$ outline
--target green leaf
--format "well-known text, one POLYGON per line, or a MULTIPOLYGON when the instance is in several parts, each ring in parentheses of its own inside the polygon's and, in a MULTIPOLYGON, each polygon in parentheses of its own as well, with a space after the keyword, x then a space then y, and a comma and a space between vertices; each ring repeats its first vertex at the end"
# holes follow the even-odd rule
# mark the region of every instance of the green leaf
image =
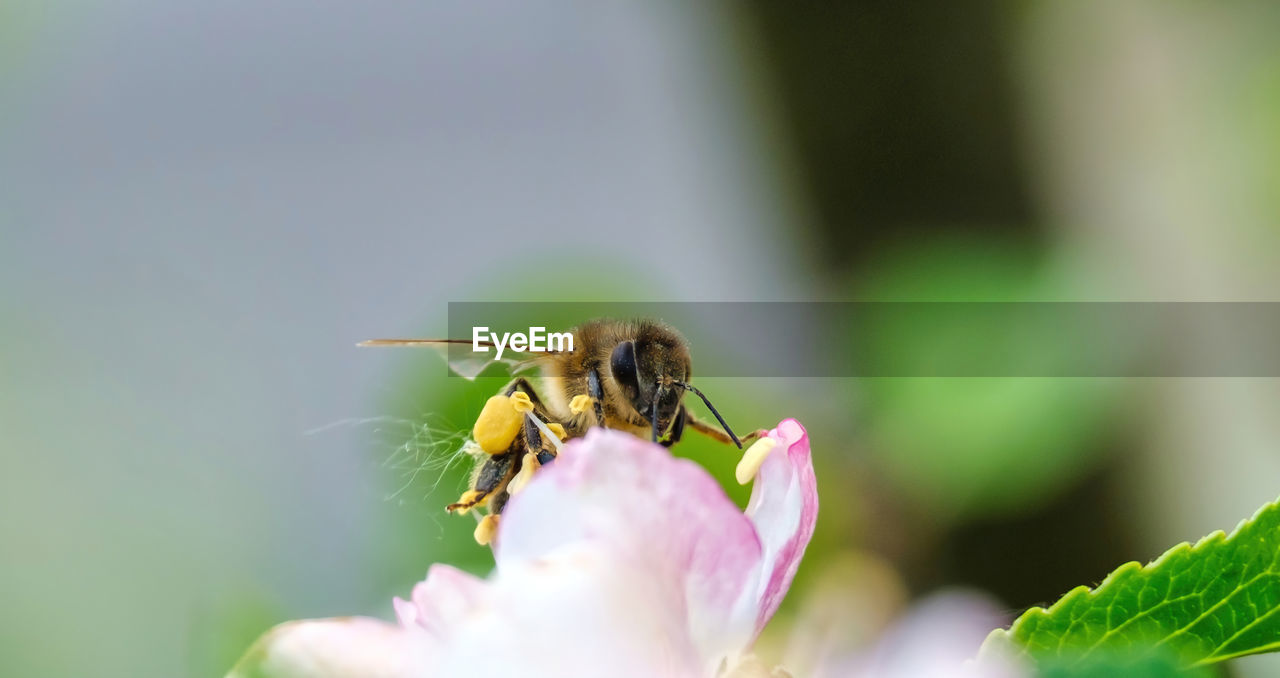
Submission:
POLYGON ((1095 589, 1077 587, 1048 609, 1032 608, 1017 619, 1008 630, 994 630, 983 645, 982 654, 1011 652, 1039 663, 1052 662, 1058 665, 1086 662, 1097 655, 1156 649, 1173 654, 1181 666, 1195 666, 1280 648, 1280 502, 1265 505, 1252 519, 1242 522, 1229 537, 1220 531, 1205 537, 1193 547, 1183 542, 1144 568, 1135 562, 1121 566, 1095 589))
POLYGON ((1157 652, 1153 654, 1140 655, 1136 657, 1124 655, 1113 655, 1109 653, 1098 653, 1094 656, 1082 661, 1049 660, 1040 664, 1037 674, 1039 678, 1115 678, 1119 676, 1126 678, 1208 678, 1215 673, 1212 669, 1205 667, 1186 669, 1181 668, 1176 660, 1165 654, 1157 652))
POLYGON ((1189 669, 1180 668, 1177 661, 1157 652, 1155 654, 1140 656, 1112 655, 1101 655, 1081 661, 1050 660, 1038 666, 1038 678, 1210 678, 1215 672, 1207 666, 1189 669))

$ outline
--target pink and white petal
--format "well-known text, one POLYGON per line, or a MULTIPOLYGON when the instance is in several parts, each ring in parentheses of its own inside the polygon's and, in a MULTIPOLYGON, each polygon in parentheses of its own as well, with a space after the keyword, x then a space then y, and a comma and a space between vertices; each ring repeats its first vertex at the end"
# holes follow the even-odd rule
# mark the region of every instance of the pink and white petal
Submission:
POLYGON ((538 473, 530 484, 510 502, 503 515, 496 552, 499 574, 520 563, 529 563, 573 542, 586 542, 602 546, 616 558, 665 581, 682 593, 683 628, 707 662, 713 663, 744 648, 752 637, 754 618, 745 623, 733 613, 736 602, 755 579, 762 551, 754 528, 708 473, 693 462, 674 458, 665 448, 618 431, 593 430, 583 439, 568 443, 555 462, 538 473))
POLYGON ((756 585, 740 602, 741 613, 752 615, 755 636, 759 633, 777 609, 790 586, 815 527, 818 509, 818 497, 807 432, 795 419, 786 419, 767 435, 778 443, 762 464, 756 476, 746 513, 753 525, 762 547, 762 558, 756 585))
POLYGON ((229 673, 227 678, 431 678, 437 674, 430 670, 431 643, 423 634, 375 619, 359 617, 290 621, 275 627, 262 636, 229 673))
POLYGON ((486 585, 485 581, 448 565, 436 564, 429 568, 426 579, 415 586, 408 601, 396 597, 393 602, 398 619, 403 626, 423 629, 436 638, 442 638, 449 628, 451 623, 472 608, 480 598, 486 585))
POLYGON ((567 545, 536 559, 507 562, 468 616, 460 621, 448 641, 448 650, 439 669, 443 675, 495 675, 528 678, 650 678, 654 676, 682 678, 711 675, 715 667, 703 667, 703 657, 687 635, 683 618, 683 591, 662 574, 590 542, 567 545))

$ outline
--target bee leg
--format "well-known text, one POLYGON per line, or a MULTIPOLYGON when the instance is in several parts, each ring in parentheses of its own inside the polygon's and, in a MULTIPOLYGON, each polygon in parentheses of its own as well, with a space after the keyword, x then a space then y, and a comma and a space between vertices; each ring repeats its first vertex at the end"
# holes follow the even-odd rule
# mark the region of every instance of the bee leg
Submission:
POLYGON ((500 514, 505 507, 511 495, 505 490, 495 494, 491 502, 491 510, 492 514, 500 514))
POLYGON ((512 474, 517 461, 517 454, 514 450, 502 454, 493 456, 483 464, 476 479, 475 489, 491 493, 495 492, 504 487, 512 474))
POLYGON ((504 453, 489 457, 480 467, 472 483, 472 489, 465 493, 459 501, 446 507, 446 511, 452 512, 459 511, 465 511, 484 504, 486 499, 505 486, 511 475, 517 455, 512 450, 504 453))
MULTIPOLYGON (((698 419, 686 409, 684 413, 687 425, 697 432, 723 443, 733 445, 733 439, 721 429, 698 419)), ((745 446, 767 434, 767 430, 759 429, 741 438, 741 443, 745 446)))
POLYGON ((472 489, 465 492, 459 500, 446 506, 445 510, 450 513, 457 512, 464 513, 473 508, 484 505, 489 496, 488 492, 481 491, 472 489))
POLYGON ((542 436, 537 426, 530 418, 526 417, 524 424, 524 446, 526 453, 536 454, 541 450, 542 444, 542 436))
MULTIPOLYGON (((535 473, 542 467, 552 462, 556 457, 555 452, 544 447, 542 434, 532 419, 527 417, 525 424, 523 447, 524 451, 522 458, 517 461, 515 473, 506 487, 506 494, 514 494, 520 492, 530 481, 535 473)), ((498 505, 495 499, 494 506, 498 505)))
POLYGON ((686 422, 691 415, 689 415, 687 409, 682 406, 675 418, 672 424, 672 428, 668 437, 660 443, 665 447, 669 447, 681 440, 686 422))
MULTIPOLYGON (((546 465, 555 459, 556 455, 554 448, 545 444, 539 428, 532 420, 527 418, 525 424, 525 447, 526 457, 531 455, 539 466, 546 465)), ((555 436, 556 431, 563 431, 563 427, 553 423, 549 427, 555 436)))
POLYGON ((500 515, 506 504, 509 497, 507 488, 519 466, 519 441, 506 452, 492 457, 480 468, 474 483, 478 489, 483 489, 492 494, 489 513, 483 517, 477 525, 474 535, 476 542, 481 545, 491 545, 497 533, 500 515))
POLYGON ((595 367, 588 371, 588 392, 592 400, 597 426, 608 428, 606 424, 603 409, 603 393, 601 381, 599 373, 595 367))
POLYGON ((537 405, 541 404, 540 400, 534 390, 531 383, 525 377, 518 377, 508 384, 503 390, 504 395, 510 396, 517 391, 523 391, 530 395, 531 400, 537 405))
MULTIPOLYGON (((564 442, 567 437, 565 426, 550 415, 529 381, 522 377, 515 380, 504 389, 504 394, 509 396, 518 391, 526 393, 534 405, 533 415, 549 427, 553 435, 557 436, 560 442, 564 442)), ((556 456, 554 450, 543 450, 543 437, 537 425, 526 416, 524 423, 525 441, 524 450, 535 455, 540 463, 545 463, 556 456)))

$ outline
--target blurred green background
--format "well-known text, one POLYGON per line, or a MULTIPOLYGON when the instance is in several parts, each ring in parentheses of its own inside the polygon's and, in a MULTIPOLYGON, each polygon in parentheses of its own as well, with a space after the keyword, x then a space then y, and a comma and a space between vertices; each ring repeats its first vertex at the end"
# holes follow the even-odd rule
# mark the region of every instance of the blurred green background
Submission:
MULTIPOLYGON (((363 613, 384 617, 434 561, 485 573, 492 559, 471 542, 471 522, 440 511, 460 491, 466 465, 445 468, 448 434, 467 427, 500 380, 448 378, 429 352, 356 350, 361 338, 443 332, 447 301, 1050 300, 1275 301, 1280 265, 1280 7, 1259 3, 1124 2, 858 3, 608 3, 354 5, 340 2, 107 3, 0 1, 0 545, 0 674, 18 676, 219 676, 267 626, 291 618, 363 613)), ((1237 521, 1280 494, 1275 379, 714 379, 697 380, 739 429, 799 417, 812 435, 824 511, 781 627, 831 571, 866 562, 912 597, 954 584, 990 592, 1012 613, 1237 521)), ((923 337, 904 326, 875 329, 884 346, 908 353, 964 341, 963 328, 923 337)), ((739 501, 731 452, 699 440, 678 449, 708 466, 739 501)), ((1235 661, 1224 674, 1275 676, 1273 657, 1235 661)), ((842 318, 824 318, 805 330, 839 351, 842 318)), ((901 601, 865 613, 873 627, 901 601)), ((712 340, 688 329, 695 356, 712 340)))

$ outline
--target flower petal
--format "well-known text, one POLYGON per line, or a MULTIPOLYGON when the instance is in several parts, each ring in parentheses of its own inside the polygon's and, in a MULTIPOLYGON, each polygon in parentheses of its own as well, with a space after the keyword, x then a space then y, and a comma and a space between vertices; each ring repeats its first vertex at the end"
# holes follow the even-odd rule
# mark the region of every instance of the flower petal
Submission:
POLYGON ((755 667, 746 651, 785 593, 812 532, 817 505, 807 439, 801 425, 789 419, 769 434, 777 448, 762 457, 752 498, 745 516, 700 465, 672 457, 665 448, 617 431, 595 430, 565 446, 555 462, 542 470, 506 507, 495 547, 496 571, 485 581, 446 566, 434 566, 408 599, 394 601, 399 627, 367 619, 324 620, 283 625, 267 635, 241 663, 232 676, 438 676, 502 674, 564 678, 668 676, 678 678, 713 675, 723 666, 755 667))
POLYGON ((767 435, 778 443, 759 467, 746 513, 753 525, 762 546, 762 558, 758 586, 744 598, 744 603, 755 608, 754 631, 757 636, 777 609, 790 586, 805 550, 813 534, 818 510, 818 500, 807 432, 795 419, 786 419, 767 435))
POLYGON ((287 622, 275 627, 262 636, 229 673, 227 678, 427 678, 436 674, 429 672, 428 655, 430 644, 424 642, 423 634, 375 619, 358 617, 287 622))
POLYGON ((566 445, 557 460, 539 473, 522 493, 513 498, 505 511, 495 552, 500 574, 514 565, 539 559, 568 544, 586 541, 616 554, 617 559, 666 580, 681 593, 668 622, 684 630, 704 659, 713 664, 744 649, 752 638, 754 616, 745 621, 733 612, 744 590, 754 585, 762 552, 753 527, 709 474, 692 462, 672 457, 665 448, 621 432, 597 429, 566 445))
POLYGON ((509 562, 489 582, 482 596, 464 616, 454 619, 438 669, 443 676, 519 676, 523 678, 649 678, 694 678, 711 675, 681 620, 684 593, 666 577, 595 543, 584 542, 567 545, 534 560, 509 562))
POLYGON ((671 613, 684 610, 683 594, 651 569, 618 559, 615 551, 590 542, 573 542, 535 559, 510 563, 485 581, 446 565, 432 565, 425 581, 415 586, 410 600, 395 599, 395 607, 402 626, 419 632, 423 640, 440 649, 434 653, 436 675, 505 675, 595 678, 606 665, 611 678, 662 676, 683 677, 701 674, 700 656, 690 642, 681 619, 671 613))
POLYGON ((474 606, 482 594, 485 586, 484 581, 448 565, 436 564, 429 568, 426 579, 415 586, 409 602, 396 597, 393 602, 398 619, 403 626, 422 628, 437 638, 442 638, 448 629, 448 624, 474 606))

